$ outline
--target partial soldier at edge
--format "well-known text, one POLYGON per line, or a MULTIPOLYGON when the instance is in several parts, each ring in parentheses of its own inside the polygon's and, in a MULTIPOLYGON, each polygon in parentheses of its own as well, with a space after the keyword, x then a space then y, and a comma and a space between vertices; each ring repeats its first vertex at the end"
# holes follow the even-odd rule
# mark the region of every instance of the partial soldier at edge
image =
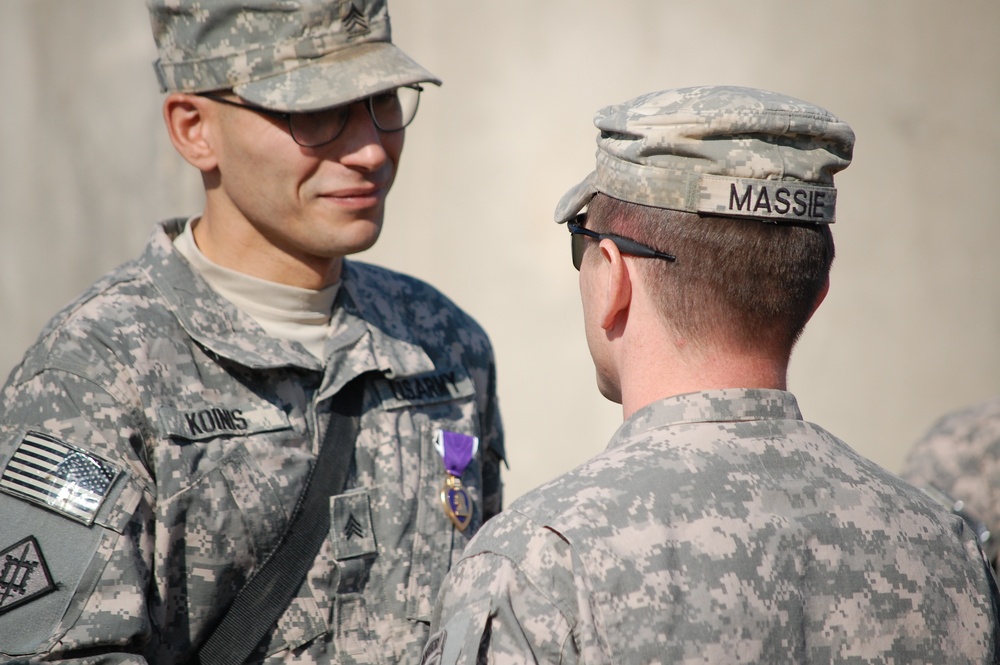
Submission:
POLYGON ((1000 565, 1000 395, 995 395, 969 406, 957 409, 941 416, 913 446, 905 461, 900 476, 928 492, 949 509, 961 515, 980 536, 981 544, 994 569, 1000 565))

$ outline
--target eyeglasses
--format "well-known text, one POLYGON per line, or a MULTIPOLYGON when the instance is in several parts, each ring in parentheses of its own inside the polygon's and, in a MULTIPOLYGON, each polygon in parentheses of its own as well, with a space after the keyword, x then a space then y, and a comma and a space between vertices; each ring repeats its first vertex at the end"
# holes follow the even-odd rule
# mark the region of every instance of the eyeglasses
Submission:
POLYGON ((581 213, 568 223, 567 227, 571 235, 571 242, 572 260, 574 268, 579 271, 581 267, 585 246, 585 239, 590 238, 598 240, 609 239, 616 245, 621 253, 642 258, 658 258, 672 262, 676 261, 676 256, 661 252, 631 239, 613 234, 598 233, 588 229, 583 226, 586 220, 586 213, 581 213))
MULTIPOLYGON (((255 105, 237 102, 207 91, 198 95, 226 105, 247 109, 262 115, 285 121, 292 138, 298 145, 309 148, 316 148, 332 142, 340 136, 348 122, 353 104, 347 104, 317 111, 305 112, 285 112, 268 109, 255 105)), ((407 85, 359 100, 366 107, 377 129, 383 132, 397 132, 408 126, 415 117, 423 88, 419 85, 407 85)))

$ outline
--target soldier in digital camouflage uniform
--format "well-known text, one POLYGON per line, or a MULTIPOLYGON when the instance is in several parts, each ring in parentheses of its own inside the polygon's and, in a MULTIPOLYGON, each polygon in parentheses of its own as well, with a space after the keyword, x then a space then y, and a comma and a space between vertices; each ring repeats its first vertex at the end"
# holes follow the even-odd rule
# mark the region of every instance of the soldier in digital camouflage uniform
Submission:
POLYGON ((793 343, 828 289, 836 192, 832 176, 850 163, 855 136, 849 126, 815 105, 761 90, 731 87, 700 87, 652 93, 598 112, 597 169, 561 199, 555 220, 568 223, 580 282, 586 334, 602 394, 623 406, 624 421, 604 453, 520 499, 481 530, 446 579, 437 602, 424 658, 426 663, 993 663, 997 647, 995 588, 973 534, 924 494, 889 474, 819 427, 803 420, 793 395, 786 391, 786 370, 793 343))
POLYGON ((914 446, 905 461, 901 476, 915 485, 925 489, 964 516, 980 534, 982 547, 996 570, 1000 564, 1000 395, 996 395, 969 406, 955 410, 942 416, 914 446))
POLYGON ((342 258, 374 244, 418 90, 397 88, 438 81, 391 44, 387 6, 381 0, 272 2, 224 0, 149 0, 167 127, 178 151, 203 174, 207 201, 202 215, 157 226, 143 255, 109 274, 52 320, 3 389, 0 453, 0 654, 18 661, 188 663, 242 586, 281 539, 330 419, 331 403, 349 380, 366 375, 360 425, 346 491, 330 499, 330 530, 295 597, 253 655, 255 663, 416 663, 427 637, 433 598, 445 573, 481 523, 500 510, 503 445, 491 344, 481 328, 439 292, 414 278, 342 258), (446 469, 438 443, 457 440, 469 454, 463 466, 446 469), (446 511, 439 494, 446 479, 463 484, 446 511))

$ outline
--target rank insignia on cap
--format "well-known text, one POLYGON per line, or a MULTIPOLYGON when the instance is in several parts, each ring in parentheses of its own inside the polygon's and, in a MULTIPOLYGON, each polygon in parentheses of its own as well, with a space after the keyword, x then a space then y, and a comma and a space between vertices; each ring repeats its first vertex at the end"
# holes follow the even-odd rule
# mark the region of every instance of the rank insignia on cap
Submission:
POLYGON ((0 476, 0 489, 46 507, 90 526, 120 471, 108 462, 51 437, 35 432, 27 432, 0 476))
POLYGON ((0 614, 55 590, 56 586, 53 582, 40 548, 35 538, 30 536, 0 552, 0 614))
POLYGON ((342 22, 346 29, 349 35, 353 36, 366 34, 370 32, 370 28, 369 23, 363 12, 356 6, 355 2, 349 2, 349 8, 347 12, 343 14, 342 22))

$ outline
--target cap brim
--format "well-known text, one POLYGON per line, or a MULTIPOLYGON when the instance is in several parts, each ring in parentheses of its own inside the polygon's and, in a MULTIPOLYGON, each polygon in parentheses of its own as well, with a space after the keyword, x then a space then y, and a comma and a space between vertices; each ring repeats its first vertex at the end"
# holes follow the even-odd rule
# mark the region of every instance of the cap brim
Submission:
POLYGON ((578 214, 589 202, 598 191, 594 184, 596 180, 596 171, 589 174, 586 178, 563 195, 556 208, 554 216, 557 223, 563 223, 568 221, 578 214))
POLYGON ((391 42, 369 42, 340 50, 290 71, 262 79, 235 86, 233 91, 243 99, 268 109, 292 112, 311 111, 346 104, 396 87, 418 83, 442 84, 440 80, 415 62, 391 42))

